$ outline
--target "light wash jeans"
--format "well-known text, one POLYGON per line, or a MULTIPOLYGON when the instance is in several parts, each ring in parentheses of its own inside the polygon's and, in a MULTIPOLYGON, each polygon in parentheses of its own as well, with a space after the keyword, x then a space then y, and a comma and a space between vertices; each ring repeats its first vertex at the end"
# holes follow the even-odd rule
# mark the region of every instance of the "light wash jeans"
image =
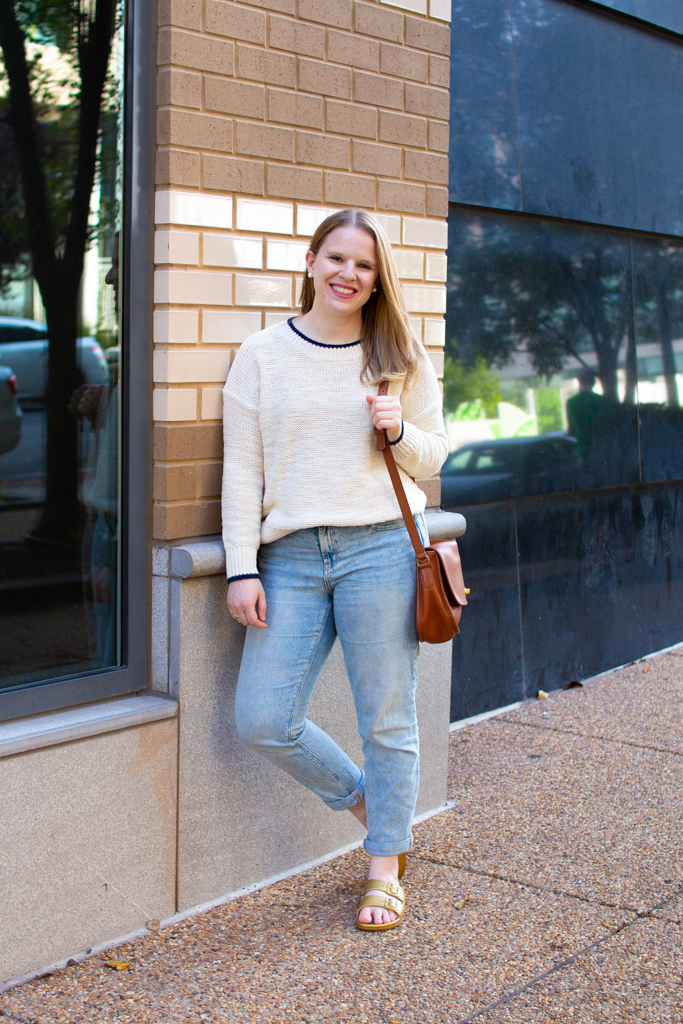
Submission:
MULTIPOLYGON (((416 565, 414 552, 402 518, 388 522, 360 527, 321 527, 297 531, 259 549, 259 568, 267 599, 267 630, 248 626, 236 696, 236 720, 240 739, 321 797, 334 810, 347 810, 365 796, 368 824, 365 848, 370 855, 393 856, 411 849, 411 829, 419 781, 418 733, 415 702, 418 646, 415 622, 416 565), (365 771, 361 770, 328 734, 306 718, 314 688, 337 635, 340 640, 358 717, 358 729, 363 742, 365 771)), ((422 516, 415 518, 424 543, 428 539, 422 516)))

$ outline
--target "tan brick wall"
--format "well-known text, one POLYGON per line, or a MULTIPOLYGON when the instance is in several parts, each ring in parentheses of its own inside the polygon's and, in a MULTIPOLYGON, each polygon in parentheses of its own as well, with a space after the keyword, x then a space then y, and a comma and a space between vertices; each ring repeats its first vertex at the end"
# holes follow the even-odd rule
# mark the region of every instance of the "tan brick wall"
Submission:
MULTIPOLYGON (((448 159, 448 69, 450 0, 162 0, 159 5, 154 348, 154 537, 167 540, 220 532, 221 389, 234 352, 249 334, 282 319, 296 309, 307 240, 327 213, 343 206, 360 206, 378 214, 393 243, 414 330, 427 347, 439 375, 443 373, 448 159)), ((438 499, 438 480, 425 483, 431 503, 438 499)))

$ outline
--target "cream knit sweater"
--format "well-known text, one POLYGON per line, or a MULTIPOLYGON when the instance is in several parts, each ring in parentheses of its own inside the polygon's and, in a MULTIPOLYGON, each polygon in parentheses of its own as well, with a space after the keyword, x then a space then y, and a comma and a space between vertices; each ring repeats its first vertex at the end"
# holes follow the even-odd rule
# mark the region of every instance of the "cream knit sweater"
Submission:
MULTIPOLYGON (((222 496, 222 521, 228 578, 257 574, 257 548, 297 530, 317 526, 358 526, 395 519, 401 514, 381 452, 377 451, 367 394, 377 394, 377 386, 361 384, 362 353, 360 344, 327 347, 305 339, 286 320, 246 339, 236 355, 224 389, 224 466, 222 496)), ((390 383, 389 394, 401 398, 405 432, 393 451, 413 514, 425 510, 425 494, 413 481, 437 474, 448 453, 437 377, 424 348, 419 368, 408 391, 399 380, 390 383)))

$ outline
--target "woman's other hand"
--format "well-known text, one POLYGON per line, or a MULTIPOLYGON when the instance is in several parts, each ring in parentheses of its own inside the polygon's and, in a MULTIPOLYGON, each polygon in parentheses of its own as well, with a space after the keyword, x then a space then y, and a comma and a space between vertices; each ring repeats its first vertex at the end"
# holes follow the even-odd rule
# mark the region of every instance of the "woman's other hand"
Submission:
POLYGON ((267 607, 265 591, 259 578, 248 578, 231 582, 228 587, 227 602, 230 613, 234 619, 244 625, 250 625, 260 628, 268 628, 265 620, 267 607))
POLYGON ((402 427, 402 408, 398 398, 390 396, 375 396, 367 395, 366 400, 371 407, 371 413, 373 424, 377 430, 385 430, 390 442, 396 442, 401 435, 402 427))

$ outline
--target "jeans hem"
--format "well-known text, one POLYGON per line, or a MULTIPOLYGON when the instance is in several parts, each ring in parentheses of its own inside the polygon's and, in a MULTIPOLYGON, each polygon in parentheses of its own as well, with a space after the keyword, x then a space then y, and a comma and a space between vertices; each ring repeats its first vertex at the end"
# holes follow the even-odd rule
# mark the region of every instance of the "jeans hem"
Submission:
POLYGON ((412 841, 412 834, 405 840, 389 843, 376 842, 366 838, 363 845, 366 852, 371 856, 385 856, 383 857, 396 856, 402 853, 406 853, 411 849, 412 841))
POLYGON ((360 780, 353 792, 346 797, 332 800, 323 799, 325 804, 332 810, 337 811, 342 811, 347 810, 359 803, 364 798, 364 776, 362 775, 360 780))

